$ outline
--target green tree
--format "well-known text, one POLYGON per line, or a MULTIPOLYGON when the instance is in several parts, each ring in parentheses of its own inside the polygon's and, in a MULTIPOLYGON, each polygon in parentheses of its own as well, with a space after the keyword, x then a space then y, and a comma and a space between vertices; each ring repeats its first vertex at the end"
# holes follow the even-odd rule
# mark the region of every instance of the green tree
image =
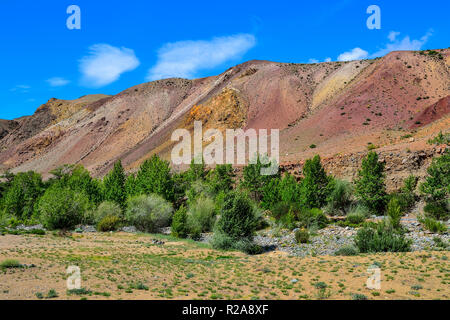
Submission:
POLYGON ((261 200, 263 191, 263 186, 271 180, 280 176, 278 173, 274 175, 267 175, 261 174, 263 168, 267 168, 271 166, 271 163, 265 164, 267 159, 265 156, 262 163, 261 158, 258 154, 254 163, 250 163, 243 168, 243 175, 242 186, 251 192, 251 195, 253 199, 258 201, 261 200))
POLYGON ((186 208, 182 205, 175 213, 172 220, 171 228, 171 232, 173 236, 180 238, 186 238, 188 234, 187 219, 187 212, 186 208))
POLYGON ((294 176, 287 172, 283 177, 280 182, 279 187, 280 196, 281 200, 282 201, 289 204, 296 204, 300 202, 300 184, 299 184, 294 176))
POLYGON ((101 183, 97 180, 92 178, 88 170, 81 165, 74 166, 74 168, 70 176, 67 181, 66 185, 73 190, 79 192, 83 192, 89 197, 90 201, 96 205, 100 203, 103 199, 101 187, 101 183))
POLYGON ((120 160, 115 163, 113 169, 107 174, 103 180, 104 198, 107 201, 112 201, 120 205, 122 209, 125 209, 126 198, 125 181, 125 176, 124 169, 122 165, 120 160))
POLYGON ((372 151, 368 153, 367 157, 363 159, 361 168, 358 172, 358 177, 356 181, 356 188, 355 192, 358 199, 374 213, 379 215, 383 214, 386 204, 387 195, 386 193, 385 182, 384 163, 378 161, 378 157, 377 153, 372 151))
POLYGON ((392 198, 389 202, 387 206, 387 216, 389 217, 389 221, 393 228, 396 229, 400 229, 401 227, 401 223, 400 223, 402 215, 403 215, 401 208, 400 201, 396 198, 392 198))
POLYGON ((425 195, 426 205, 424 209, 426 212, 434 218, 439 220, 443 220, 448 218, 450 214, 449 210, 450 202, 449 204, 450 186, 450 152, 448 151, 440 157, 433 158, 432 163, 427 170, 428 175, 423 183, 419 187, 420 191, 425 195))
POLYGON ((326 200, 333 187, 333 181, 332 177, 327 176, 325 171, 321 164, 320 156, 316 155, 311 159, 306 160, 303 169, 303 173, 304 177, 301 181, 300 185, 301 203, 303 207, 310 208, 320 208, 326 204, 326 200))
POLYGON ((3 202, 3 207, 4 213, 15 217, 20 220, 28 220, 32 215, 37 201, 44 191, 44 186, 42 180, 41 175, 32 171, 19 173, 14 176, 10 186, 6 192, 3 202))
POLYGON ((192 160, 189 168, 186 172, 186 174, 187 180, 191 182, 199 180, 204 180, 207 174, 206 169, 206 167, 203 159, 202 157, 200 162, 201 163, 195 163, 198 161, 194 161, 199 158, 199 156, 195 156, 192 160))
POLYGON ((219 193, 221 191, 228 191, 232 190, 233 186, 233 181, 234 173, 231 164, 225 164, 221 165, 219 163, 215 168, 208 173, 209 182, 211 185, 212 189, 215 194, 219 193))
POLYGON ((265 209, 270 210, 277 204, 281 202, 280 187, 280 183, 281 179, 279 178, 273 178, 267 183, 263 185, 262 190, 262 194, 261 207, 265 209))
POLYGON ((93 208, 88 196, 83 193, 85 192, 78 192, 66 187, 55 184, 48 189, 40 199, 38 205, 38 213, 41 221, 45 227, 53 230, 56 229, 69 229, 82 222, 85 214, 87 211, 93 208))
POLYGON ((150 159, 146 160, 141 166, 136 176, 136 195, 145 194, 150 194, 152 193, 160 195, 169 201, 173 201, 174 197, 174 184, 170 170, 170 165, 168 161, 161 160, 157 155, 153 155, 150 159))
POLYGON ((128 175, 125 182, 125 188, 127 196, 127 198, 130 198, 136 195, 137 195, 137 190, 136 175, 133 173, 132 173, 128 175))
POLYGON ((234 240, 248 239, 251 240, 256 230, 257 223, 251 201, 242 193, 233 192, 226 196, 223 208, 222 209, 220 218, 217 223, 216 233, 221 233, 234 240))

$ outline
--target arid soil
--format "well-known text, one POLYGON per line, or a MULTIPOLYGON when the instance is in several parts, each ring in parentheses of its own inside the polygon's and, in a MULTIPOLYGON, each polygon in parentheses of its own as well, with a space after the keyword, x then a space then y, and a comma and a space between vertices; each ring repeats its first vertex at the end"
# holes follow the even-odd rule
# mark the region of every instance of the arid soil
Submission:
POLYGON ((31 235, 5 235, 0 237, 0 263, 7 259, 16 259, 23 267, 0 270, 0 299, 197 299, 350 299, 365 297, 378 300, 395 299, 450 299, 450 268, 448 251, 433 251, 405 253, 384 253, 346 257, 336 256, 327 256, 299 258, 277 251, 251 256, 236 252, 223 252, 210 249, 206 244, 177 240, 161 235, 114 233, 71 234, 65 237, 49 233, 43 236, 31 235), (72 265, 81 267, 82 286, 83 290, 72 292, 67 291, 67 268, 72 265), (366 287, 368 267, 374 265, 381 268, 381 289, 370 289, 366 287), (58 297, 48 296, 48 292, 53 289, 58 297), (161 240, 164 244, 155 244, 155 240, 161 240))

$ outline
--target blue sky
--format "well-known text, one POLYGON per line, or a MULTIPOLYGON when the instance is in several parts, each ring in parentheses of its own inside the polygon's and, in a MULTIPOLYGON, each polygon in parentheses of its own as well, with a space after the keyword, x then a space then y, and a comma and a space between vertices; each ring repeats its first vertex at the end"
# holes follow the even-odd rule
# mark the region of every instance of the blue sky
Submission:
POLYGON ((253 59, 301 63, 370 58, 397 49, 449 48, 450 21, 448 14, 450 7, 449 1, 371 1, 357 0, 319 1, 234 1, 163 1, 43 0, 38 1, 20 0, 2 0, 0 4, 0 29, 1 39, 0 62, 0 119, 10 119, 33 113, 37 107, 51 98, 74 99, 83 95, 96 93, 115 94, 129 87, 151 80, 173 76, 193 78, 215 75, 238 63, 253 59), (81 10, 81 30, 69 30, 65 23, 70 14, 65 13, 69 5, 78 5, 81 10), (378 5, 381 10, 381 29, 369 30, 366 25, 368 5, 378 5))

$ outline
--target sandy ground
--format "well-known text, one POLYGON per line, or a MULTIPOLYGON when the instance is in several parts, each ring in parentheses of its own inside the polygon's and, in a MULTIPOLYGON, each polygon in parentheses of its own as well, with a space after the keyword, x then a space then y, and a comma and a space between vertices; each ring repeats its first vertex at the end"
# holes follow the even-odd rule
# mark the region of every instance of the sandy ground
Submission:
POLYGON ((225 252, 213 250, 206 245, 188 241, 177 241, 171 238, 157 235, 140 235, 118 233, 73 234, 67 238, 50 233, 44 236, 30 235, 10 235, 0 236, 0 263, 8 259, 15 259, 26 267, 0 270, 0 299, 46 299, 49 291, 53 288, 59 296, 53 299, 292 299, 352 299, 357 293, 371 299, 450 299, 450 269, 448 251, 401 253, 385 253, 347 257, 327 256, 302 258, 294 257, 275 251, 251 257, 238 252, 225 252), (71 293, 67 291, 68 266, 79 266, 81 270, 81 286, 86 292, 71 293), (375 264, 381 267, 381 289, 367 289, 368 267, 375 264), (154 239, 161 239, 165 244, 153 244, 154 239))

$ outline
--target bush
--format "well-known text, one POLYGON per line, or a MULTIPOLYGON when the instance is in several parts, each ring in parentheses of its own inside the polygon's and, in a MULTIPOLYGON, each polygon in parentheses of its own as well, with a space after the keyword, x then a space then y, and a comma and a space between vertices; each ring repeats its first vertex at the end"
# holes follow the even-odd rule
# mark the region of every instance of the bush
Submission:
POLYGON ((241 239, 234 244, 235 249, 251 255, 261 254, 263 252, 263 248, 259 245, 248 239, 241 239))
POLYGON ((328 223, 329 222, 327 218, 324 213, 320 209, 316 208, 311 208, 313 209, 302 209, 299 214, 298 219, 300 223, 300 226, 309 229, 314 228, 321 229, 325 227, 328 223))
POLYGON ((295 238, 298 244, 299 243, 307 243, 309 239, 310 236, 308 230, 304 229, 300 229, 295 232, 295 238))
POLYGON ((367 216, 364 211, 357 208, 359 207, 356 207, 356 208, 349 212, 349 213, 346 218, 346 221, 351 224, 353 225, 357 225, 362 223, 366 220, 367 216))
POLYGON ((3 269, 20 268, 22 267, 22 264, 19 263, 19 261, 11 259, 9 259, 2 261, 0 264, 0 269, 3 269))
POLYGON ((450 152, 448 151, 443 155, 437 158, 433 158, 432 163, 427 170, 428 176, 425 181, 421 184, 419 189, 426 197, 426 207, 423 209, 432 217, 439 220, 444 220, 450 217, 449 199, 450 193, 450 152))
POLYGON ((357 248, 353 246, 345 246, 335 251, 335 255, 338 256, 354 256, 359 254, 359 252, 357 248))
POLYGON ((90 202, 88 197, 84 193, 80 193, 67 188, 60 188, 56 185, 49 188, 44 194, 39 201, 38 212, 41 221, 45 227, 51 230, 58 229, 69 229, 82 222, 83 218, 85 212, 92 208, 92 204, 90 202))
POLYGON ((446 225, 443 223, 430 217, 418 217, 419 222, 422 223, 425 228, 430 231, 434 233, 442 233, 447 232, 448 229, 446 225))
POLYGON ((353 188, 352 184, 346 181, 337 179, 334 183, 333 188, 330 194, 327 199, 327 203, 326 211, 331 215, 345 215, 348 209, 352 202, 353 188))
POLYGON ((188 211, 187 218, 187 222, 189 230, 194 234, 198 235, 199 233, 212 231, 213 228, 216 221, 216 214, 215 205, 214 201, 210 198, 206 197, 202 195, 197 199, 195 203, 191 205, 188 211))
POLYGON ((378 215, 383 214, 386 202, 384 163, 378 162, 378 156, 376 152, 371 151, 362 162, 362 167, 358 173, 358 177, 356 181, 356 187, 355 192, 358 199, 374 213, 378 215))
POLYGON ((214 193, 216 194, 222 191, 225 192, 232 190, 234 173, 231 164, 217 164, 215 169, 209 172, 208 177, 209 183, 214 193))
POLYGON ((404 237, 403 233, 396 230, 388 224, 382 222, 372 226, 366 226, 358 230, 355 240, 355 244, 361 253, 390 252, 404 252, 409 251, 412 241, 404 237))
POLYGON ((182 205, 175 213, 172 220, 171 228, 171 232, 173 236, 180 238, 186 238, 188 234, 187 217, 187 212, 186 208, 182 205))
POLYGON ((93 221, 96 225, 97 224, 106 217, 109 216, 114 216, 120 219, 123 217, 121 208, 120 207, 117 203, 109 201, 103 201, 93 213, 93 221))
POLYGON ((401 223, 400 223, 402 215, 403 215, 400 204, 399 200, 395 198, 392 198, 389 202, 387 208, 387 216, 389 217, 389 221, 392 226, 395 229, 400 229, 401 227, 401 223))
POLYGON ((196 180, 191 183, 189 188, 186 193, 187 199, 187 203, 190 207, 191 206, 196 204, 198 198, 202 197, 213 198, 214 196, 214 192, 210 184, 209 184, 202 180, 196 180))
POLYGON ((117 216, 109 215, 107 215, 100 220, 97 226, 97 230, 102 232, 115 231, 119 228, 120 225, 122 220, 117 216))
POLYGON ((134 197, 128 200, 126 213, 125 214, 125 220, 138 229, 138 230, 148 232, 155 232, 159 228, 165 227, 169 226, 173 210, 172 205, 159 195, 153 194, 147 195, 142 195, 134 197))
POLYGON ((214 248, 223 249, 229 249, 233 248, 239 250, 243 248, 236 244, 240 241, 245 241, 252 242, 258 223, 252 203, 245 194, 234 192, 232 192, 226 196, 225 202, 221 212, 221 216, 216 225, 212 243, 214 248))

